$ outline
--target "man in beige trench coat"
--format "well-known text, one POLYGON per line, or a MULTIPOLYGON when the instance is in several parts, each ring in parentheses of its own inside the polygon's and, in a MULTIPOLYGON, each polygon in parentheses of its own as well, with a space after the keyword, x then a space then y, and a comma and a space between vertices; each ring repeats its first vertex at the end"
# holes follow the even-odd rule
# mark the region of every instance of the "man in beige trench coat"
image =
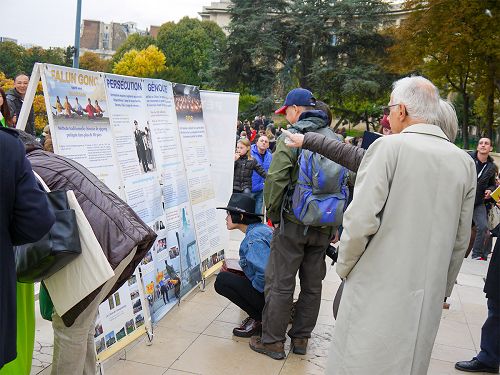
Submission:
POLYGON ((443 110, 436 87, 429 81, 421 77, 408 77, 395 82, 389 105, 390 112, 389 119, 394 135, 381 138, 372 144, 366 153, 359 168, 352 202, 345 214, 336 273, 346 280, 335 328, 326 374, 343 375, 426 375, 434 342, 439 325, 444 297, 450 295, 469 241, 476 184, 475 166, 470 156, 452 144, 458 130, 455 111, 443 110))

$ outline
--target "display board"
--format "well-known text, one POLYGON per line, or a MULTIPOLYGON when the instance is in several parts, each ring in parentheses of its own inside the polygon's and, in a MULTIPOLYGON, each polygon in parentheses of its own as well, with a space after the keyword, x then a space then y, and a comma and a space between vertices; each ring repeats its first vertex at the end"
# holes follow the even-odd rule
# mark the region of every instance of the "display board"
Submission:
MULTIPOLYGON (((211 158, 210 144, 219 140, 208 138, 215 132, 208 132, 204 120, 203 101, 216 102, 215 93, 205 91, 201 96, 198 87, 155 80, 92 72, 46 64, 36 64, 44 89, 45 99, 55 152, 78 162, 86 167, 133 208, 140 218, 156 232, 158 237, 128 282, 100 305, 94 335, 98 359, 103 360, 145 332, 148 327, 160 319, 187 293, 196 287, 209 270, 222 261, 227 242, 221 234, 225 233, 224 220, 214 207, 227 200, 232 184, 233 159, 228 159, 224 168, 230 172, 229 180, 217 179, 217 184, 224 184, 224 189, 214 187, 214 170, 211 158)), ((237 113, 237 94, 232 94, 218 120, 211 103, 206 115, 213 127, 219 120, 228 126, 226 130, 233 139, 237 113)), ((216 164, 222 168, 221 159, 216 164)))

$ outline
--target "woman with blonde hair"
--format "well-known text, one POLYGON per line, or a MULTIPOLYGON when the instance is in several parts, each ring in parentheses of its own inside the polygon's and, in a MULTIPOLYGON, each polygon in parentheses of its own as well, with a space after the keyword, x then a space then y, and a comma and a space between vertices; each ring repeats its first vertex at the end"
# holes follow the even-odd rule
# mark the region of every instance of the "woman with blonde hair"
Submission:
POLYGON ((233 186, 233 193, 246 193, 251 194, 252 186, 252 174, 254 170, 261 176, 264 178, 268 175, 262 167, 251 155, 251 144, 249 140, 245 138, 241 138, 237 143, 237 149, 235 155, 233 186))

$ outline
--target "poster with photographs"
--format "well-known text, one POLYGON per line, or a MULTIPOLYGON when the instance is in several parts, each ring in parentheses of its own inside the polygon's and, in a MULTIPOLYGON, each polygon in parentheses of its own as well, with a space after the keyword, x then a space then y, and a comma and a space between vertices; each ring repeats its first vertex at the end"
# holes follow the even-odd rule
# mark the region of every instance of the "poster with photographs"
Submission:
POLYGON ((178 131, 171 83, 160 80, 144 79, 144 85, 147 119, 155 136, 153 140, 153 148, 157 150, 156 155, 162 198, 162 205, 165 211, 164 219, 156 220, 152 226, 158 235, 156 243, 151 252, 151 262, 147 264, 141 264, 141 271, 147 300, 153 322, 158 321, 177 303, 180 297, 189 291, 201 281, 201 274, 199 270, 200 261, 192 221, 191 207, 188 199, 187 180, 178 131), (184 257, 189 260, 181 262, 184 257))
POLYGON ((142 301, 136 274, 134 274, 126 283, 99 306, 99 311, 96 319, 94 337, 96 352, 98 356, 102 356, 103 352, 121 343, 128 342, 144 332, 145 317, 144 306, 142 301))
POLYGON ((111 127, 112 125, 117 154, 117 160, 121 170, 127 202, 146 223, 152 222, 162 215, 161 192, 158 181, 157 169, 152 139, 153 135, 147 121, 143 91, 143 79, 106 74, 103 78, 109 100, 108 104, 111 127))
POLYGON ((42 83, 44 88, 46 108, 51 130, 54 152, 78 162, 90 170, 113 191, 123 197, 121 190, 120 192, 121 179, 120 171, 116 168, 117 161, 112 130, 110 126, 108 104, 104 87, 103 74, 53 65, 43 65, 42 83))
POLYGON ((178 125, 187 177, 190 200, 192 207, 194 222, 200 255, 202 262, 202 269, 204 273, 219 261, 224 258, 223 245, 220 235, 223 223, 213 220, 217 216, 215 208, 216 206, 215 193, 211 174, 207 135, 203 117, 203 111, 199 87, 181 84, 173 84, 173 92, 178 125))

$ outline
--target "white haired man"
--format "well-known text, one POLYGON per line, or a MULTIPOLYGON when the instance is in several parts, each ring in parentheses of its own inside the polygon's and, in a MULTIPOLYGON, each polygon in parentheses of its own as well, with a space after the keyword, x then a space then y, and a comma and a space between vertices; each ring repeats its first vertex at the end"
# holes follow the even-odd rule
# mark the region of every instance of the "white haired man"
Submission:
POLYGON ((362 159, 357 176, 354 199, 344 215, 343 229, 336 272, 346 281, 335 327, 327 370, 327 374, 418 375, 427 373, 432 349, 439 325, 444 297, 450 295, 469 241, 476 186, 475 165, 469 156, 448 140, 456 133, 456 121, 442 120, 442 116, 450 114, 449 107, 443 107, 437 88, 423 77, 406 77, 394 83, 389 106, 389 121, 394 135, 380 138, 371 145, 362 159))

